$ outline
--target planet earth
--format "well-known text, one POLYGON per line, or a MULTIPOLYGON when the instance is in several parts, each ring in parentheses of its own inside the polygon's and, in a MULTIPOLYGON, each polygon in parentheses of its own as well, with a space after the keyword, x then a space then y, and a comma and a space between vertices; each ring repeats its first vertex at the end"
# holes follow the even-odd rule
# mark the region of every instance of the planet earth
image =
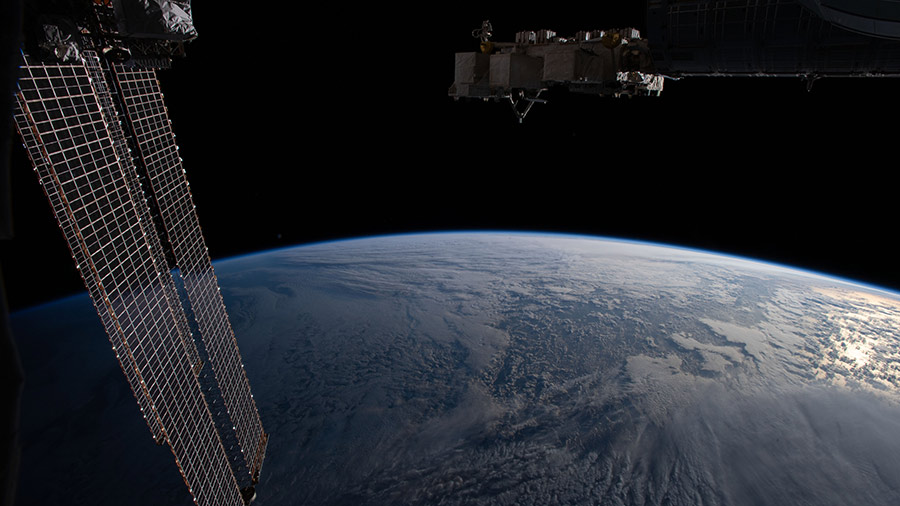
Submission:
MULTIPOLYGON (((215 268, 264 425, 270 437, 255 505, 346 504, 627 505, 900 504, 900 294, 839 279, 734 257, 664 246, 588 237, 506 233, 445 233, 367 238, 283 249, 216 262, 215 268)), ((191 505, 191 500, 168 449, 154 444, 86 293, 13 314, 11 324, 27 376, 22 411, 22 453, 17 505, 191 505)))

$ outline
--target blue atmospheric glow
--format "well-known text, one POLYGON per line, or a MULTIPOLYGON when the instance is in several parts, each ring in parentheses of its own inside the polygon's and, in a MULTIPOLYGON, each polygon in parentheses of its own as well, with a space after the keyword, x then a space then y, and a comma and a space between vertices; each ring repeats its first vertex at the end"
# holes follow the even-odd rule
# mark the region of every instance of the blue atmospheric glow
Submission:
POLYGON ((503 235, 549 237, 553 237, 614 242, 671 249, 726 258, 778 268, 817 277, 854 285, 889 294, 895 297, 900 297, 900 293, 888 288, 838 276, 830 273, 816 271, 793 265, 782 264, 750 257, 665 243, 595 235, 536 231, 492 230, 455 230, 447 231, 421 232, 377 235, 353 237, 293 245, 214 260, 215 264, 233 261, 274 252, 306 247, 327 245, 381 238, 404 237, 420 237, 450 235, 503 235))
MULTIPOLYGON (((894 297, 900 297, 900 293, 884 287, 791 265, 780 264, 763 260, 731 254, 664 243, 593 235, 552 232, 497 230, 458 230, 454 231, 442 231, 388 234, 352 237, 309 243, 292 245, 214 260, 213 265, 232 262, 275 252, 315 246, 329 245, 373 239, 454 235, 499 235, 551 237, 592 240, 658 247, 714 256, 773 267, 865 288, 888 294, 894 297)), ((16 314, 63 302, 68 300, 86 296, 86 291, 14 312, 16 314)))

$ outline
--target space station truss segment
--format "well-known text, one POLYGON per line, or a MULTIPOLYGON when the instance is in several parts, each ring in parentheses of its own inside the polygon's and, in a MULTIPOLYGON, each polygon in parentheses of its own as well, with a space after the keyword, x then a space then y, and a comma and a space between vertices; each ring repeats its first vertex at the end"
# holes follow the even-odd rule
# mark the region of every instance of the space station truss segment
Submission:
POLYGON ((83 55, 84 60, 69 64, 43 63, 23 55, 15 120, 38 176, 106 330, 117 357, 153 435, 169 444, 181 473, 196 503, 203 506, 239 506, 245 504, 195 373, 195 364, 186 346, 183 323, 177 315, 180 308, 171 297, 171 277, 152 240, 152 226, 122 151, 128 148, 117 140, 115 108, 105 102, 109 94, 92 54, 83 55))
POLYGON ((231 326, 201 230, 183 167, 155 71, 117 64, 113 67, 115 77, 135 139, 139 156, 145 167, 184 285, 190 307, 195 319, 246 466, 255 482, 263 460, 267 441, 243 365, 233 330, 231 326))

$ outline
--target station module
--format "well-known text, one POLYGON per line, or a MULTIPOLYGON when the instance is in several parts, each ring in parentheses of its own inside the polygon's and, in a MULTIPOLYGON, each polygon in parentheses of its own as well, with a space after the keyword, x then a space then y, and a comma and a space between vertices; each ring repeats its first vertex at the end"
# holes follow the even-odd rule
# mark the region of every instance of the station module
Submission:
POLYGON ((827 77, 900 77, 900 3, 893 0, 648 0, 646 14, 646 34, 634 28, 610 28, 560 36, 550 29, 517 32, 514 42, 492 42, 493 26, 488 20, 471 34, 480 41, 479 50, 456 53, 454 81, 449 90, 450 97, 509 101, 520 122, 548 89, 560 88, 573 92, 616 96, 659 95, 663 90, 665 80, 699 76, 730 77, 792 77, 804 79, 810 88, 816 80, 827 77))
POLYGON ((89 0, 62 2, 50 0, 30 2, 26 7, 26 44, 21 56, 14 120, 24 145, 143 416, 156 443, 169 446, 195 504, 206 506, 242 506, 252 502, 268 443, 204 241, 156 72, 184 53, 185 44, 196 37, 189 1, 147 0, 89 0))
POLYGON ((517 32, 515 42, 507 43, 490 41, 493 29, 490 21, 485 20, 480 29, 473 31, 473 36, 480 39, 480 51, 455 53, 455 79, 448 94, 457 99, 462 97, 501 100, 508 100, 520 123, 535 103, 542 102, 541 94, 552 86, 564 87, 573 92, 615 95, 658 94, 663 90, 663 77, 655 72, 649 46, 638 30, 633 28, 599 30, 579 32, 570 37, 561 37, 550 29, 517 32))

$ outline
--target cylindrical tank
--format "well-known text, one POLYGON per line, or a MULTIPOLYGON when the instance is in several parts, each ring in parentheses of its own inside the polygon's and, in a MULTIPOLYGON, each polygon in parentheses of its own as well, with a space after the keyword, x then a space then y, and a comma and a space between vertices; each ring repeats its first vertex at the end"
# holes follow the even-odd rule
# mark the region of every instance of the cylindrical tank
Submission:
POLYGON ((824 19, 832 23, 852 31, 883 38, 900 39, 900 3, 895 0, 800 0, 800 2, 824 19))
POLYGON ((817 0, 648 0, 648 34, 657 72, 671 76, 692 75, 773 75, 821 77, 830 76, 900 76, 900 41, 852 31, 826 20, 821 13, 804 4, 816 4, 817 0))

